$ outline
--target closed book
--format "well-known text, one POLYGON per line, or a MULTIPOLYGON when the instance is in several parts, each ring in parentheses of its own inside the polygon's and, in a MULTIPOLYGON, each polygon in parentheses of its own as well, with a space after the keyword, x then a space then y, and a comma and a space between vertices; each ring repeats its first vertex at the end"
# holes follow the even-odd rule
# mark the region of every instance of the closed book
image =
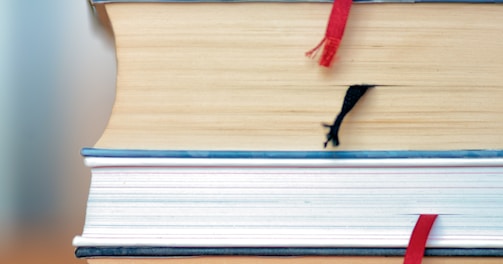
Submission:
POLYGON ((196 256, 363 256, 400 256, 405 253, 414 224, 420 214, 437 214, 438 218, 429 236, 426 254, 433 256, 475 256, 494 257, 503 255, 503 213, 499 210, 503 201, 503 151, 381 151, 317 152, 199 151, 150 151, 83 149, 87 164, 92 170, 92 180, 83 235, 75 238, 74 243, 78 248, 77 255, 81 257, 165 257, 196 256))
POLYGON ((368 84, 381 85, 369 90, 343 122, 339 132, 341 143, 337 150, 408 150, 503 149, 503 119, 501 103, 503 99, 503 57, 501 46, 503 34, 502 4, 416 3, 353 4, 342 41, 331 68, 320 67, 316 58, 312 59, 303 55, 323 38, 332 3, 292 2, 214 3, 106 1, 97 5, 105 9, 113 29, 117 58, 117 94, 108 125, 95 147, 116 149, 207 150, 322 150, 327 130, 320 124, 332 122, 341 108, 345 91, 351 84, 368 84))

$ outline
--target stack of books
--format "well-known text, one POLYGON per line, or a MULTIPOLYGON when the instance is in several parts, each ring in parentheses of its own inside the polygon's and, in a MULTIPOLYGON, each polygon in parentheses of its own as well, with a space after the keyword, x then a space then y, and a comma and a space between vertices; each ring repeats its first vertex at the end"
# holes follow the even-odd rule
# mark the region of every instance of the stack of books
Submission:
POLYGON ((327 263, 401 263, 418 216, 422 214, 438 214, 426 246, 426 263, 500 263, 503 255, 503 90, 503 5, 484 3, 353 3, 342 42, 331 68, 320 67, 315 60, 304 56, 324 35, 332 3, 305 1, 220 2, 166 1, 96 1, 92 3, 98 17, 115 39, 118 67, 116 99, 108 125, 95 146, 81 150, 92 175, 85 225, 82 234, 75 238, 76 255, 93 263, 327 263), (322 123, 331 123, 341 108, 346 90, 351 84, 374 84, 346 117, 339 131, 340 146, 323 146, 328 130, 322 123))

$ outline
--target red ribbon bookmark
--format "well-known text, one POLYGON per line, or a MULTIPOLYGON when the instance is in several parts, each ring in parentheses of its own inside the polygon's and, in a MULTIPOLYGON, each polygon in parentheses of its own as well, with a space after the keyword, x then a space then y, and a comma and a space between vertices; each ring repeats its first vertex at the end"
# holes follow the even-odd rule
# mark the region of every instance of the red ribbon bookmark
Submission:
POLYGON ((320 47, 324 45, 323 52, 320 59, 319 63, 321 66, 330 67, 332 63, 334 57, 337 51, 342 39, 352 2, 352 0, 334 0, 326 31, 325 36, 317 46, 310 51, 306 52, 306 56, 310 57, 314 57, 317 51, 320 47))
POLYGON ((434 214, 423 214, 419 216, 419 217, 413 230, 405 255, 403 264, 421 264, 429 234, 434 223, 438 215, 434 214))

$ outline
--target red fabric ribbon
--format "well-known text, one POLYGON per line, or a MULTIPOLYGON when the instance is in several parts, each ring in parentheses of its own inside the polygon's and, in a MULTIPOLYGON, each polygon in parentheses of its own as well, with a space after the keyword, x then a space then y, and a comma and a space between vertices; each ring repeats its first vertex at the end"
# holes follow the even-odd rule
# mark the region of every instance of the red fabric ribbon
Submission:
POLYGON ((409 244, 406 251, 403 264, 421 264, 423 258, 427 240, 432 227, 438 215, 434 214, 423 214, 425 215, 420 215, 410 238, 409 244))
POLYGON ((334 57, 337 51, 342 39, 352 2, 352 0, 334 0, 331 12, 326 31, 325 36, 319 44, 314 48, 306 53, 306 56, 311 57, 315 56, 316 53, 319 48, 324 45, 322 54, 319 63, 321 66, 330 67, 332 63, 334 57))

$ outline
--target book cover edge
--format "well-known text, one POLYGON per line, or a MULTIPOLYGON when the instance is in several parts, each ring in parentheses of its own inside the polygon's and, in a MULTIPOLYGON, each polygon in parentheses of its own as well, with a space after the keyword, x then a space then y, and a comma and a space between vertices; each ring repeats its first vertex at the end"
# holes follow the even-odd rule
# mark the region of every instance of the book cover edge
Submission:
MULTIPOLYGON (((250 2, 256 2, 265 3, 270 2, 289 3, 287 2, 296 3, 330 3, 334 1, 330 0, 90 0, 90 4, 97 4, 120 3, 185 3, 211 3, 215 2, 220 3, 250 2)), ((353 2, 358 3, 503 3, 503 0, 353 0, 353 2)))
MULTIPOLYGON (((238 247, 205 248, 174 247, 76 247, 75 254, 78 258, 101 257, 173 257, 206 256, 269 256, 273 257, 314 256, 404 256, 406 248, 314 248, 280 247, 275 248, 267 247, 258 247, 254 248, 238 247)), ((425 252, 425 256, 457 257, 461 256, 484 257, 503 257, 503 248, 427 248, 425 252)))
POLYGON ((136 149, 119 149, 87 148, 81 148, 81 155, 85 157, 102 157, 125 158, 234 158, 285 159, 377 159, 396 158, 394 159, 407 158, 503 158, 503 150, 497 149, 463 150, 376 150, 354 151, 257 151, 235 150, 158 150, 136 149))

